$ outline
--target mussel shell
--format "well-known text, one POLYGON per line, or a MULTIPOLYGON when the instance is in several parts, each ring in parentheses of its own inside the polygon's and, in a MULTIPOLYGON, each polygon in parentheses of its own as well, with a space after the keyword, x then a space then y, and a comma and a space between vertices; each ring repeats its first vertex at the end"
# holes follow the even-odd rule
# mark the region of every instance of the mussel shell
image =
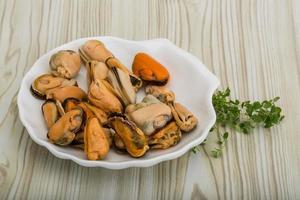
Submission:
POLYGON ((66 112, 67 112, 75 108, 80 102, 80 100, 75 98, 71 98, 73 97, 69 98, 68 98, 63 101, 62 106, 66 112))
POLYGON ((35 97, 42 100, 46 100, 46 95, 41 93, 33 88, 33 86, 31 86, 30 89, 31 94, 35 97))

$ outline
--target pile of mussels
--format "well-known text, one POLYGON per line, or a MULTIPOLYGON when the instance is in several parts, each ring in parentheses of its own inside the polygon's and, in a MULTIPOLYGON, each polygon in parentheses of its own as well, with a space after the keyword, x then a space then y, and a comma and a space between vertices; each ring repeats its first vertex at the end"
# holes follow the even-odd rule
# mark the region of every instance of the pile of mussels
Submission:
POLYGON ((134 59, 131 72, 107 49, 101 41, 95 40, 89 40, 79 48, 79 54, 72 50, 62 50, 52 55, 49 62, 51 73, 42 75, 35 79, 31 86, 31 90, 34 96, 45 101, 42 106, 42 111, 48 131, 47 136, 50 142, 59 145, 69 145, 83 149, 89 160, 95 160, 104 159, 108 153, 110 148, 114 147, 119 152, 127 152, 133 157, 141 157, 150 149, 166 149, 178 143, 181 138, 181 132, 189 132, 198 124, 195 116, 181 104, 176 102, 174 93, 163 86, 169 81, 169 73, 165 67, 145 53, 138 53, 134 59), (79 88, 75 79, 80 70, 82 61, 86 67, 88 88, 88 93, 79 88), (140 103, 136 103, 136 93, 144 85, 146 95, 140 103))

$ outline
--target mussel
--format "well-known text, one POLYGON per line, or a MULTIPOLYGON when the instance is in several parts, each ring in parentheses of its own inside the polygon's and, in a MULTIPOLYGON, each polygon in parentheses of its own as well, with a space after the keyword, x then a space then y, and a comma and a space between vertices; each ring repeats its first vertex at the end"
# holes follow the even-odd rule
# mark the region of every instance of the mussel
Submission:
POLYGON ((149 146, 154 149, 166 149, 170 147, 171 146, 175 145, 180 141, 181 137, 181 132, 179 128, 175 122, 171 122, 163 128, 156 133, 150 136, 149 140, 148 141, 149 146))
POLYGON ((88 63, 87 61, 86 67, 87 71, 87 75, 88 85, 94 80, 103 80, 107 78, 108 72, 109 71, 108 68, 105 63, 96 61, 89 61, 88 63))
POLYGON ((146 94, 150 94, 154 96, 162 102, 167 104, 169 103, 173 103, 175 100, 175 93, 170 90, 169 90, 163 86, 160 86, 148 85, 145 89, 146 94))
POLYGON ((164 87, 160 86, 147 86, 145 90, 147 94, 149 94, 153 95, 159 99, 161 101, 165 103, 171 108, 172 114, 177 124, 183 132, 188 132, 195 128, 198 122, 197 118, 189 110, 179 103, 175 102, 175 94, 171 91, 164 87))
POLYGON ((53 143, 60 145, 67 145, 71 143, 75 137, 75 133, 79 130, 83 121, 83 110, 80 108, 76 108, 66 113, 57 121, 52 125, 47 135, 50 141, 53 143))
POLYGON ((120 68, 112 67, 109 71, 107 77, 107 79, 114 89, 116 91, 117 95, 122 102, 124 106, 135 103, 136 99, 136 93, 130 81, 130 78, 128 74, 124 73, 125 72, 119 69, 120 68))
POLYGON ((105 46, 101 41, 97 40, 88 40, 86 43, 79 48, 79 53, 84 63, 86 63, 89 61, 94 60, 102 62, 105 62, 107 58, 112 57, 113 57, 112 53, 108 50, 107 50, 105 46))
POLYGON ((109 83, 104 80, 96 80, 91 83, 89 87, 88 96, 89 102, 102 110, 107 113, 116 112, 120 112, 124 109, 121 103, 114 93, 114 89, 111 87, 109 83))
POLYGON ((109 120, 111 126, 114 130, 115 132, 120 138, 123 142, 125 146, 128 153, 133 157, 140 157, 144 155, 149 148, 146 138, 143 132, 131 121, 123 114, 119 113, 115 113, 114 116, 110 117, 109 120))
POLYGON ((46 98, 49 99, 53 99, 57 100, 61 102, 64 102, 64 100, 69 98, 73 98, 81 100, 86 98, 87 96, 85 92, 80 88, 76 86, 64 86, 66 87, 53 88, 55 89, 47 90, 46 93, 46 98))
POLYGON ((96 117, 91 117, 87 122, 87 123, 84 130, 84 150, 89 160, 100 160, 105 158, 109 151, 110 147, 107 136, 104 130, 100 124, 100 123, 96 117))
POLYGON ((46 94, 46 91, 56 88, 64 87, 69 86, 73 86, 77 85, 77 84, 76 80, 72 79, 66 79, 61 77, 57 77, 51 74, 43 74, 35 79, 31 86, 31 91, 34 96, 41 99, 45 99, 46 97, 45 92, 46 94))
POLYGON ((173 104, 172 104, 171 108, 173 116, 177 124, 180 128, 181 130, 185 132, 189 132, 195 128, 198 122, 197 118, 192 114, 189 110, 179 103, 175 103, 173 104))
POLYGON ((75 98, 68 98, 64 100, 62 104, 63 108, 64 108, 65 112, 69 112, 70 111, 77 107, 77 106, 80 102, 80 100, 75 98))
POLYGON ((47 128, 50 129, 54 123, 58 120, 59 116, 59 112, 56 104, 55 101, 50 100, 46 100, 42 105, 42 111, 47 128))
POLYGON ((130 81, 136 92, 138 89, 142 87, 143 83, 141 79, 136 75, 129 71, 126 66, 121 63, 117 58, 113 57, 109 57, 106 61, 106 65, 110 68, 117 68, 121 70, 125 73, 129 75, 130 81))
POLYGON ((76 76, 79 73, 81 64, 80 61, 80 56, 75 51, 71 50, 61 50, 51 56, 49 63, 51 70, 52 68, 52 72, 55 76, 59 76, 65 78, 72 78, 76 76))
MULTIPOLYGON (((76 133, 76 135, 74 139, 71 144, 74 147, 76 147, 84 150, 84 131, 79 131, 81 132, 76 133)), ((106 128, 103 128, 104 131, 108 141, 110 147, 112 145, 113 137, 111 132, 110 129, 106 128)))
POLYGON ((151 84, 158 85, 165 85, 168 81, 169 77, 169 73, 165 67, 149 55, 145 53, 139 53, 135 56, 132 67, 133 73, 144 81, 145 81, 151 84))
POLYGON ((95 40, 88 40, 85 44, 80 47, 79 52, 80 55, 85 64, 86 63, 90 62, 88 61, 93 61, 104 62, 110 68, 115 67, 120 69, 124 72, 128 74, 129 74, 131 82, 136 91, 142 86, 142 80, 137 76, 128 70, 127 67, 123 64, 116 58, 113 55, 105 46, 101 41, 95 40))
POLYGON ((106 113, 102 110, 101 109, 94 106, 86 102, 81 102, 87 106, 85 107, 88 107, 98 119, 100 121, 101 125, 103 125, 107 124, 108 120, 108 117, 106 113))
POLYGON ((169 121, 172 119, 172 115, 170 107, 160 101, 152 95, 147 95, 142 101, 141 103, 134 104, 128 105, 125 111, 125 112, 129 117, 132 121, 134 121, 137 125, 146 135, 150 135, 160 128, 164 127, 167 123, 169 121))

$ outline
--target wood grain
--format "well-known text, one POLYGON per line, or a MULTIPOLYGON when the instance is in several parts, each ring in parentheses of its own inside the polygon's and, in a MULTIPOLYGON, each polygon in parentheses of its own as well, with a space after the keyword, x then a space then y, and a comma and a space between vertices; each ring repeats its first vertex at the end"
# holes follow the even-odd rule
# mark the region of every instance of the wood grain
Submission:
POLYGON ((300 2, 295 0, 284 1, 274 0, 263 1, 215 0, 156 0, 100 1, 66 0, 42 1, 0 0, 0 153, 0 199, 128 199, 300 199, 300 169, 300 140, 297 125, 300 121, 300 56, 300 2), (202 60, 204 64, 220 78, 222 88, 230 86, 234 98, 260 100, 277 96, 281 97, 280 103, 287 117, 282 124, 269 130, 261 128, 248 135, 232 134, 221 159, 213 159, 208 155, 215 144, 216 136, 211 134, 208 139, 210 144, 203 147, 202 151, 197 155, 187 154, 176 160, 165 162, 149 168, 133 168, 116 171, 98 168, 83 168, 72 162, 56 158, 46 150, 33 142, 19 120, 16 98, 22 78, 38 57, 55 47, 74 39, 98 35, 111 35, 128 39, 141 40, 162 37, 169 39, 182 48, 192 53, 202 60))

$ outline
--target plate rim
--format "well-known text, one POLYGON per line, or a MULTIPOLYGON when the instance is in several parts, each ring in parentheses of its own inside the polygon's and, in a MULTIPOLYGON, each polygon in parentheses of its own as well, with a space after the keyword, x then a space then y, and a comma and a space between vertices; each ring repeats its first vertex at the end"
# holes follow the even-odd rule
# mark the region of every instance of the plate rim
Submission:
POLYGON ((82 166, 89 167, 103 167, 109 169, 123 169, 133 167, 147 167, 152 166, 164 161, 172 160, 181 156, 189 150, 195 146, 199 145, 207 136, 211 127, 213 126, 216 120, 216 116, 215 111, 212 104, 212 96, 214 92, 217 88, 219 86, 220 82, 216 76, 211 72, 207 68, 197 57, 177 46, 169 40, 164 38, 158 38, 147 40, 129 40, 116 37, 108 36, 95 36, 93 37, 87 37, 81 38, 62 44, 55 48, 48 51, 37 59, 31 67, 23 77, 22 79, 20 88, 18 94, 17 101, 19 112, 19 117, 22 123, 26 129, 33 141, 39 145, 44 147, 50 151, 53 155, 61 159, 71 160, 78 164, 82 166), (38 61, 46 56, 51 52, 57 50, 63 46, 73 43, 91 39, 98 39, 103 38, 117 40, 124 42, 137 43, 154 43, 158 42, 163 45, 166 45, 170 47, 174 50, 186 57, 193 60, 193 62, 198 62, 200 65, 199 69, 208 76, 208 79, 210 82, 208 90, 208 97, 205 97, 210 99, 209 103, 208 112, 212 114, 212 118, 206 127, 206 128, 201 131, 202 132, 201 136, 190 142, 177 150, 169 153, 145 160, 133 160, 118 162, 111 162, 103 160, 96 161, 84 160, 63 152, 59 152, 51 146, 49 142, 41 140, 35 135, 33 129, 27 122, 24 115, 25 111, 23 107, 21 106, 22 102, 21 98, 22 92, 25 88, 25 78, 30 72, 33 68, 32 68, 38 61))

